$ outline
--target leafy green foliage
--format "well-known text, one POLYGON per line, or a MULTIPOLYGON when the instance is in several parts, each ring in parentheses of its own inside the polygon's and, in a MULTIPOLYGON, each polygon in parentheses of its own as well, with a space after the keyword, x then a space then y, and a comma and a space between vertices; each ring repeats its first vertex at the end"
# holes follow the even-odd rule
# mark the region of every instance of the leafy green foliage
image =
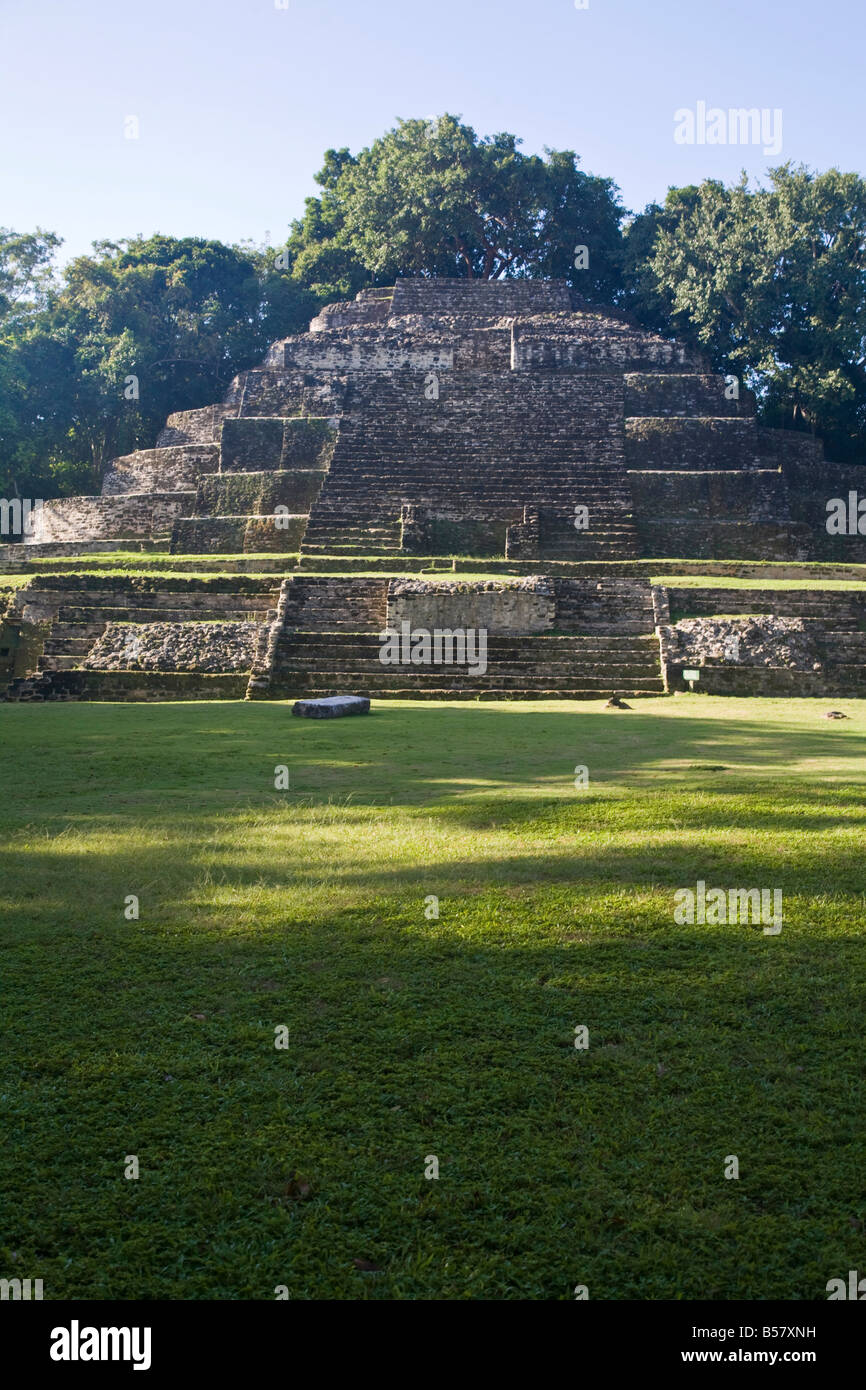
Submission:
POLYGON ((745 178, 731 188, 712 180, 695 187, 671 190, 663 207, 653 206, 633 222, 627 234, 627 278, 631 302, 646 323, 693 338, 709 352, 716 368, 743 375, 758 393, 764 424, 811 429, 825 438, 831 458, 862 458, 866 405, 866 180, 833 169, 821 174, 785 165, 771 171, 767 188, 750 189, 745 178))
MULTIPOLYGON (((354 158, 346 151, 330 151, 320 178, 326 190, 318 207, 308 207, 308 218, 319 219, 329 228, 329 254, 343 247, 375 279, 391 284, 398 276, 417 274, 489 279, 507 276, 559 276, 571 280, 588 298, 610 303, 616 292, 620 246, 619 223, 623 213, 612 181, 581 172, 574 152, 547 150, 545 158, 521 154, 517 137, 507 132, 481 138, 452 114, 433 120, 405 119, 354 158), (575 245, 589 247, 589 270, 575 270, 575 245)), ((317 230, 312 219, 301 234, 317 230)))
POLYGON ((93 254, 72 260, 60 282, 46 283, 46 262, 58 238, 0 236, 0 310, 7 305, 0 335, 0 489, 32 496, 98 489, 108 459, 138 447, 148 447, 169 413, 208 403, 223 396, 234 373, 260 360, 272 339, 303 328, 320 302, 277 266, 272 252, 192 238, 179 240, 162 236, 96 244, 93 254))

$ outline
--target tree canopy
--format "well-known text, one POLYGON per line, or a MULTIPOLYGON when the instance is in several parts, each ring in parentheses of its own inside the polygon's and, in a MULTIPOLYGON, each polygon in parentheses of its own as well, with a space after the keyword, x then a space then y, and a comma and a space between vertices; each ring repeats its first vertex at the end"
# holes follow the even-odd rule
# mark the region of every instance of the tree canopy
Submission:
POLYGON ((696 187, 670 190, 663 206, 652 205, 628 228, 626 278, 630 304, 641 319, 668 333, 692 337, 709 353, 717 369, 741 373, 757 391, 764 424, 807 428, 824 436, 831 457, 862 458, 866 416, 866 181, 833 169, 820 174, 787 164, 771 171, 767 186, 751 190, 744 177, 732 188, 711 180, 696 187))
POLYGON ((306 216, 294 225, 288 245, 293 273, 350 292, 364 284, 393 283, 398 276, 418 274, 487 279, 507 277, 560 277, 571 281, 589 301, 613 304, 621 282, 621 221, 624 215, 613 181, 582 172, 575 152, 546 150, 544 157, 522 154, 518 137, 506 132, 481 138, 455 116, 447 114, 435 120, 405 119, 355 157, 346 149, 328 151, 317 180, 324 191, 321 198, 308 200, 306 216), (585 268, 575 268, 577 247, 586 247, 585 268))
POLYGON ((273 253, 197 239, 158 236, 95 244, 93 254, 73 259, 60 279, 47 279, 46 260, 60 242, 41 233, 29 238, 7 234, 0 242, 0 472, 2 494, 53 495, 57 490, 96 489, 110 457, 150 444, 169 413, 220 399, 235 372, 260 360, 274 337, 304 328, 319 301, 276 268, 273 253))

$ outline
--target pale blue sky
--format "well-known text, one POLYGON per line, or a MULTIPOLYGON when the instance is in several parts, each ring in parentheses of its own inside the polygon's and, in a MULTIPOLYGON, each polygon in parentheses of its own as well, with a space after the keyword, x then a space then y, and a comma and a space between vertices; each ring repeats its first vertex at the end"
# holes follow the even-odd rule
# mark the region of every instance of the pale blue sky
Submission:
POLYGON ((65 237, 64 257, 86 251, 94 238, 154 233, 278 242, 301 211, 327 146, 361 148, 401 117, 459 113, 482 134, 507 129, 522 137, 527 153, 549 146, 576 149, 586 170, 615 178, 630 209, 663 197, 667 187, 711 176, 731 180, 743 166, 755 177, 780 160, 864 171, 866 6, 854 0, 589 0, 588 10, 576 10, 574 0, 291 0, 280 10, 280 0, 0 0, 0 224, 27 231, 38 224, 65 237), (785 146, 777 159, 752 146, 676 145, 673 112, 701 101, 720 107, 782 108, 785 146), (140 139, 124 139, 124 119, 139 117, 140 139))

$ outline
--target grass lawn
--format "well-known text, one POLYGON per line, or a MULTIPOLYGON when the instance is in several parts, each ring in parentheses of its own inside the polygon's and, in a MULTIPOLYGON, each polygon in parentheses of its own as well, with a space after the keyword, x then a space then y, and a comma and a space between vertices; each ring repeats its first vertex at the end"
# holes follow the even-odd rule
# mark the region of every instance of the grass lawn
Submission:
POLYGON ((654 575, 651 579, 652 584, 680 588, 718 588, 752 590, 775 590, 844 591, 862 592, 866 587, 866 582, 852 579, 808 578, 785 579, 735 578, 722 575, 698 576, 654 575))
POLYGON ((638 702, 631 713, 604 711, 600 703, 378 703, 370 717, 327 722, 293 719, 286 703, 0 706, 6 792, 2 805, 2 1116, 0 1277, 42 1277, 47 1298, 272 1299, 279 1284, 295 1299, 570 1299, 579 1282, 593 1299, 826 1299, 826 1281, 866 1267, 863 1016, 866 783, 866 701, 730 700, 690 695, 638 702), (782 888, 786 922, 777 937, 750 926, 677 926, 672 894, 701 878, 711 886, 782 888), (275 765, 290 767, 290 790, 274 790, 275 765), (589 789, 574 789, 575 765, 589 766, 589 789), (140 898, 139 920, 124 919, 124 899, 140 898), (589 1050, 573 1047, 576 1026, 589 1027, 589 1050), (124 1178, 126 1155, 138 1156, 139 1180, 124 1178), (427 1155, 439 1158, 439 1180, 424 1178, 427 1155), (740 1179, 725 1180, 727 1156, 738 1156, 740 1179), (835 723, 820 717, 833 704, 852 717, 835 723), (439 897, 439 920, 424 915, 429 895, 439 897), (273 1046, 279 1026, 289 1027, 288 1049, 273 1046))

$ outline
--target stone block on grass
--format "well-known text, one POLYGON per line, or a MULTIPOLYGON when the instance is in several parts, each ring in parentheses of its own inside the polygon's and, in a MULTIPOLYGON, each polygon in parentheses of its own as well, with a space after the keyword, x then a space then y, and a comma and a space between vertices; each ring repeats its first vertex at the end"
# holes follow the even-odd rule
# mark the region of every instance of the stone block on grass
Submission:
POLYGON ((370 698, 355 696, 336 696, 316 699, 300 700, 295 703, 292 711, 293 715, 314 718, 332 718, 370 713, 370 698))

